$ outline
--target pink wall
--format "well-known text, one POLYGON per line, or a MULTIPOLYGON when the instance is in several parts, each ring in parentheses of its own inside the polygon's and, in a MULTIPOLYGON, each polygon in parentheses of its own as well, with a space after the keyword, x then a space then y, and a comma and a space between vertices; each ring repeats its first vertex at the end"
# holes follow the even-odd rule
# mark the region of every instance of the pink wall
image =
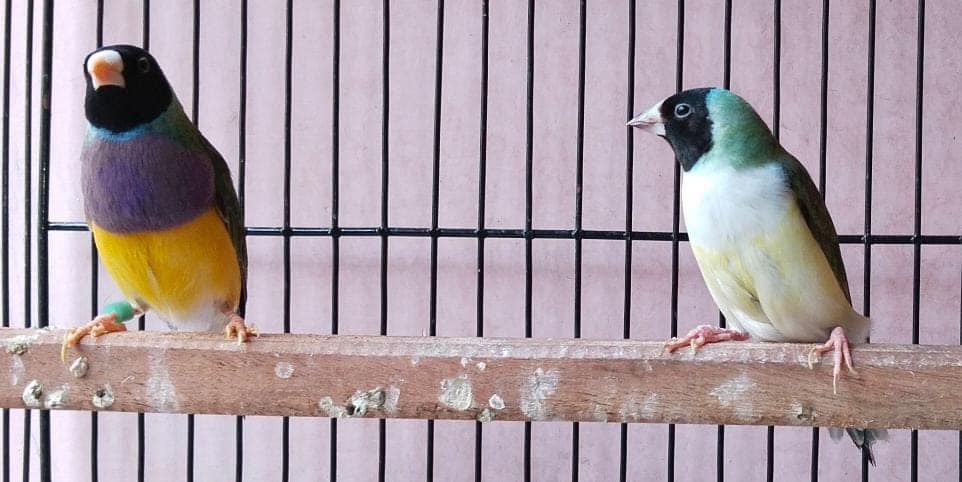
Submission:
MULTIPOLYGON (((431 211, 431 176, 436 5, 430 1, 394 1, 391 6, 390 161, 390 221, 393 226, 429 226, 431 211)), ((534 227, 572 229, 574 220, 577 93, 578 1, 538 2, 535 23, 534 164, 534 227)), ((596 1, 588 3, 584 170, 584 228, 624 229, 628 1, 596 1)), ((916 28, 915 1, 878 2, 872 228, 878 234, 912 234, 916 28)), ((381 1, 341 1, 340 225, 375 226, 380 220, 381 1)), ((962 118, 959 94, 962 4, 931 1, 926 12, 922 230, 924 234, 962 234, 962 144, 955 134, 962 118)), ((292 143, 294 226, 328 226, 330 215, 332 2, 295 1, 292 143)), ((842 234, 863 233, 868 2, 833 2, 830 15, 827 203, 842 234)), ((446 1, 441 143, 440 226, 476 226, 480 79, 480 6, 471 0, 446 1)), ((486 223, 491 228, 519 228, 524 224, 525 2, 513 0, 491 4, 486 223)), ((249 2, 247 222, 258 227, 282 223, 285 12, 277 2, 249 2)), ((81 221, 78 156, 84 131, 82 57, 95 46, 95 2, 62 2, 55 11, 51 219, 81 221)), ((785 2, 782 13, 781 139, 818 177, 821 7, 814 2, 785 2)), ((200 127, 234 167, 237 161, 239 1, 215 0, 201 2, 200 127)), ((911 342, 912 246, 886 245, 872 247, 871 307, 863 307, 863 247, 843 247, 856 306, 872 311, 874 342, 911 342)), ((768 1, 734 2, 731 87, 751 101, 767 120, 772 118, 773 7, 768 1)), ((676 3, 668 0, 637 1, 636 112, 675 91, 676 3)), ((624 243, 585 240, 583 263, 583 336, 618 339, 623 331, 624 243)), ((25 1, 14 1, 12 19, 11 192, 12 326, 23 322, 23 136, 25 1)), ((573 326, 574 258, 571 241, 534 241, 533 316, 535 336, 571 337, 573 326)), ((422 334, 428 330, 429 239, 391 239, 388 270, 389 334, 422 334)), ((955 344, 959 338, 961 251, 958 244, 921 249, 921 342, 955 344)), ((661 339, 669 335, 670 244, 662 242, 633 243, 631 327, 635 339, 661 339)), ((340 333, 378 333, 379 240, 345 237, 341 243, 340 333)), ((485 333, 491 336, 523 336, 523 241, 491 239, 486 250, 485 333)), ((468 239, 439 240, 438 331, 440 335, 474 335, 477 243, 468 239)), ((78 325, 90 315, 89 243, 85 233, 53 233, 50 240, 51 321, 58 327, 78 325)), ((329 332, 331 243, 326 237, 293 240, 292 326, 294 332, 329 332)), ((662 140, 638 135, 634 145, 634 230, 671 231, 672 155, 662 140)), ((723 69, 723 2, 687 1, 683 86, 721 85, 723 69)), ((191 1, 152 2, 151 47, 186 106, 191 104, 191 1)), ((282 268, 281 238, 251 238, 250 318, 266 331, 281 331, 282 268)), ((185 416, 147 415, 147 480, 183 479, 185 416)), ((55 480, 88 480, 90 418, 87 413, 53 412, 55 480)), ((100 417, 101 480, 132 480, 136 470, 136 414, 103 413, 100 417)), ((233 417, 197 416, 197 480, 230 480, 233 474, 233 417)), ((376 480, 377 421, 350 419, 339 424, 338 471, 341 480, 376 480)), ((425 421, 387 421, 387 473, 391 481, 424 479, 425 421)), ((293 480, 326 479, 329 463, 327 419, 293 419, 291 464, 293 480)), ((436 422, 436 479, 473 481, 474 423, 436 422)), ((252 417, 246 420, 244 469, 247 480, 274 480, 279 476, 281 421, 252 417)), ((570 480, 571 424, 537 423, 533 425, 533 480, 570 480)), ((485 424, 482 468, 485 480, 520 480, 522 425, 485 424)), ((619 425, 581 424, 580 480, 617 480, 619 425)), ((676 480, 707 480, 715 477, 715 426, 677 426, 676 480)), ((765 427, 727 427, 725 476, 730 480, 764 479, 765 427)), ((661 480, 666 470, 667 427, 633 424, 629 430, 629 480, 661 480)), ((715 320, 717 315, 686 244, 680 245, 679 330, 715 320)), ((919 480, 944 480, 959 472, 956 432, 924 432, 919 435, 919 480)), ((775 479, 808 480, 810 428, 775 429, 775 479)), ((105 1, 105 43, 141 42, 140 2, 105 1)), ((859 455, 849 442, 832 443, 822 431, 820 480, 852 480, 859 472, 859 455)), ((909 473, 909 432, 894 431, 889 442, 880 445, 873 480, 906 480, 909 473)), ((10 451, 17 479, 22 447, 21 411, 12 411, 10 451)), ((102 271, 100 305, 118 295, 102 271)), ((39 80, 40 10, 37 6, 35 80, 39 80)), ((148 329, 164 329, 157 321, 148 319, 148 329)))

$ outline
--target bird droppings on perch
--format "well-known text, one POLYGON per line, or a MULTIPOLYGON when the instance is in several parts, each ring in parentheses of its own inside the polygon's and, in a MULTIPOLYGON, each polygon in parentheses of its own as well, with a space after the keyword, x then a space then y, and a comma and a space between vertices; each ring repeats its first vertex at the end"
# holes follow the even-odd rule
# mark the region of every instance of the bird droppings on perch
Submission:
POLYGON ((320 399, 318 406, 324 415, 333 418, 342 418, 363 417, 370 411, 381 411, 388 415, 395 414, 400 396, 400 389, 394 386, 390 386, 386 389, 379 387, 365 391, 356 391, 344 405, 336 404, 331 396, 325 396, 320 399))
POLYGON ((487 366, 486 362, 481 361, 476 364, 476 367, 478 370, 483 372, 486 368, 487 366))
POLYGON ((466 375, 463 374, 456 377, 444 379, 441 383, 441 391, 438 400, 443 406, 456 410, 463 411, 469 409, 473 404, 473 395, 471 383, 466 375))
POLYGON ((76 378, 83 378, 86 374, 88 370, 89 366, 88 362, 86 357, 79 357, 70 365, 69 369, 70 373, 76 378))
POLYGON ((476 417, 477 422, 486 423, 493 421, 495 417, 494 413, 488 408, 486 407, 480 411, 476 417))
POLYGON ((44 401, 44 408, 49 409, 55 409, 62 408, 65 403, 65 396, 70 386, 65 384, 61 386, 57 389, 47 394, 44 401))
POLYGON ((546 373, 540 366, 535 372, 526 379, 521 387, 520 406, 522 413, 527 417, 533 420, 543 420, 547 417, 546 402, 547 398, 556 391, 560 378, 559 372, 554 369, 549 369, 546 373))
POLYGON ((18 335, 5 340, 6 353, 17 356, 21 356, 27 352, 31 343, 37 340, 39 336, 37 335, 18 335))
POLYGON ((25 405, 30 408, 40 408, 42 403, 41 402, 42 393, 43 391, 41 383, 37 380, 31 380, 24 389, 22 393, 22 399, 25 405))
POLYGON ((797 401, 793 401, 792 406, 792 412, 796 418, 800 421, 808 422, 813 423, 816 421, 816 414, 814 410, 809 406, 805 404, 801 403, 797 401))
POLYGON ((855 345, 853 354, 863 376, 843 379, 844 391, 834 397, 828 382, 833 360, 826 358, 811 371, 801 362, 810 348, 808 344, 736 343, 704 347, 697 355, 664 356, 659 342, 608 340, 383 337, 268 334, 241 350, 214 334, 173 332, 127 332, 81 342, 76 348, 90 363, 87 375, 76 379, 58 359, 64 331, 0 329, 0 343, 18 335, 39 336, 22 356, 0 356, 0 372, 7 373, 9 383, 0 383, 0 408, 41 408, 50 393, 68 384, 61 410, 104 410, 104 396, 93 402, 94 393, 110 383, 113 401, 106 409, 117 411, 308 417, 313 416, 350 417, 358 411, 350 399, 377 386, 384 392, 365 407, 364 417, 435 419, 522 421, 532 420, 655 423, 735 424, 941 429, 962 429, 962 346, 855 345), (38 405, 28 406, 22 396, 30 380, 41 382, 38 405), (274 368, 283 360, 296 368, 290 379, 278 378, 274 368), (466 408, 458 409, 441 403, 440 395, 448 387, 447 401, 467 400, 466 408), (750 418, 736 409, 751 405, 750 418), (465 396, 466 383, 471 385, 471 398, 465 396), (477 368, 480 359, 486 364, 484 372, 477 368), (462 368, 461 357, 470 361, 462 368))
POLYGON ((96 391, 92 399, 92 403, 95 408, 103 410, 112 406, 115 400, 112 388, 110 384, 107 384, 96 390, 96 391))
POLYGON ((348 416, 355 417, 361 417, 365 415, 368 410, 376 410, 380 409, 384 406, 386 399, 385 392, 382 387, 378 387, 367 391, 359 391, 354 393, 351 397, 349 403, 344 407, 348 416))
POLYGON ((287 362, 279 362, 275 365, 274 372, 277 377, 281 379, 287 379, 291 377, 294 371, 294 367, 291 363, 287 362))
POLYGON ((318 405, 325 415, 332 418, 345 418, 348 416, 346 410, 343 406, 335 404, 333 400, 329 395, 321 398, 318 405))

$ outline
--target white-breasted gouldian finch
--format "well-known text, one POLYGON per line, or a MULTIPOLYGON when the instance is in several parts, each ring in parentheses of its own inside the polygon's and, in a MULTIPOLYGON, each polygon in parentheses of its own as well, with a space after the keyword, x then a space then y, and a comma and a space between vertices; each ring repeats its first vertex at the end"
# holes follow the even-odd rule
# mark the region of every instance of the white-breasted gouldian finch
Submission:
MULTIPOLYGON (((627 123, 668 140, 682 169, 681 201, 691 247, 709 292, 731 328, 727 330, 705 324, 666 344, 668 352, 690 344, 693 350, 709 342, 749 339, 777 342, 819 342, 809 353, 809 367, 825 352, 834 351, 833 387, 835 391, 843 363, 853 374, 849 342, 867 342, 870 321, 853 309, 835 226, 815 185, 803 165, 780 145, 762 119, 745 100, 724 88, 703 88, 684 91, 666 98, 627 123)), ((848 432, 857 446, 867 448, 869 460, 874 464, 871 444, 886 435, 884 431, 848 428, 848 432)), ((841 437, 842 429, 832 429, 833 438, 841 437)))
POLYGON ((109 304, 94 320, 70 333, 64 341, 64 351, 88 334, 95 336, 125 329, 124 322, 149 310, 164 320, 171 329, 187 331, 225 331, 228 337, 244 342, 257 331, 237 314, 246 301, 247 252, 241 209, 226 162, 189 119, 155 59, 143 49, 127 45, 113 45, 95 50, 83 62, 87 86, 85 108, 88 130, 82 153, 82 185, 85 214, 103 264, 127 300, 109 304))

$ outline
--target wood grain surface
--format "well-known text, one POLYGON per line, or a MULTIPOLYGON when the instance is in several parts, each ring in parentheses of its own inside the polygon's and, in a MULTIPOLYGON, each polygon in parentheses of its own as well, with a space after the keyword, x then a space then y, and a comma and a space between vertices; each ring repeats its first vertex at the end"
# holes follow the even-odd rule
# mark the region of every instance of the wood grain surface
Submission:
POLYGON ((63 331, 0 329, 4 350, 0 367, 8 376, 0 386, 1 407, 214 414, 457 419, 475 419, 483 421, 538 420, 728 424, 849 426, 873 428, 962 429, 962 346, 859 345, 852 350, 858 376, 844 372, 835 395, 832 391, 830 355, 811 371, 805 362, 810 345, 734 342, 705 346, 696 355, 687 349, 666 355, 662 342, 525 339, 264 335, 242 347, 213 333, 131 332, 110 334, 95 340, 88 338, 68 352, 66 364, 59 361, 63 331))

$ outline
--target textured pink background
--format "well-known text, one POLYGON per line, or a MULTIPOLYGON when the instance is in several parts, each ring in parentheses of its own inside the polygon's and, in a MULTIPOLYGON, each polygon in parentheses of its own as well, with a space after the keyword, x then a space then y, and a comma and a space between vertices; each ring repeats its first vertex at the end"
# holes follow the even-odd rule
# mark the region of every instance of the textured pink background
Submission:
MULTIPOLYGON (((390 225, 427 227, 430 223, 435 23, 434 2, 394 1, 391 7, 390 225)), ((578 1, 551 1, 536 5, 534 129, 534 225, 539 228, 573 228, 577 95, 578 1)), ((874 234, 911 234, 913 227, 916 2, 886 0, 878 5, 872 224, 874 234)), ((592 1, 588 6, 584 171, 584 228, 624 229, 627 1, 592 1)), ((374 226, 380 223, 381 1, 341 2, 341 226, 374 226)), ((962 6, 957 2, 930 2, 926 16, 922 233, 962 234, 962 143, 956 138, 962 110, 959 94, 962 6)), ((331 2, 295 1, 292 143, 294 226, 327 226, 330 219, 331 2)), ((864 209, 867 2, 833 2, 830 17, 827 202, 841 234, 863 233, 864 209)), ((480 79, 480 5, 471 0, 446 1, 441 152, 440 225, 446 227, 476 226, 480 79)), ((503 1, 491 5, 487 202, 487 227, 518 228, 524 224, 525 2, 503 1)), ((280 2, 249 2, 247 223, 258 227, 282 223, 285 14, 280 2)), ((78 156, 84 132, 82 58, 95 44, 95 2, 58 2, 54 46, 51 219, 81 221, 78 156)), ((785 2, 782 13, 781 139, 817 177, 821 6, 814 2, 785 2)), ((237 159, 239 20, 238 1, 202 1, 199 126, 234 167, 237 159)), ((764 1, 735 1, 732 31, 732 88, 772 119, 772 4, 764 1)), ((637 1, 636 112, 675 91, 676 3, 667 0, 637 1)), ((583 336, 615 339, 622 334, 624 244, 616 241, 584 241, 583 336)), ((871 308, 874 342, 911 341, 912 246, 877 246, 872 249, 871 308)), ((389 334, 422 334, 428 330, 429 239, 391 239, 388 273, 389 334)), ((961 249, 957 246, 923 246, 921 262, 921 342, 956 343, 959 338, 961 249)), ((571 241, 534 241, 534 336, 571 336, 573 328, 574 255, 571 241)), ((11 133, 12 177, 12 326, 23 323, 23 136, 25 1, 14 1, 11 133)), ((523 336, 523 241, 492 239, 486 251, 485 333, 492 336, 523 336)), ((341 246, 340 333, 378 333, 378 239, 344 237, 341 246)), ((639 339, 663 339, 669 328, 670 243, 637 241, 633 246, 632 335, 639 339)), ((470 239, 439 240, 438 331, 440 335, 474 335, 477 245, 470 239)), ((53 233, 50 240, 51 321, 63 328, 85 322, 89 313, 89 243, 85 233, 53 233)), ((292 327, 295 332, 326 333, 330 326, 330 240, 293 240, 292 327)), ((634 230, 671 230, 672 155, 662 140, 640 135, 635 139, 634 230)), ((687 1, 683 86, 721 85, 723 69, 723 1, 687 1)), ((191 98, 191 1, 152 2, 151 47, 188 110, 191 98)), ((251 266, 249 318, 267 331, 281 331, 282 255, 280 238, 250 238, 251 266)), ((147 480, 181 480, 184 472, 185 416, 147 415, 147 480)), ((87 413, 53 412, 55 480, 88 480, 90 417, 87 413)), ((101 480, 132 480, 136 470, 136 414, 103 413, 100 418, 101 480)), ((233 480, 233 417, 197 416, 196 480, 233 480)), ((338 471, 341 480, 376 480, 377 421, 349 420, 339 424, 338 471)), ((292 480, 316 480, 328 477, 328 420, 295 418, 291 423, 292 480)), ((425 421, 387 421, 387 473, 390 480, 424 479, 425 421)), ((473 423, 437 422, 435 480, 473 481, 473 423)), ((521 480, 522 425, 509 423, 485 424, 483 470, 485 480, 521 480)), ((281 427, 278 419, 250 417, 245 428, 246 480, 274 480, 279 476, 281 427)), ((617 480, 619 425, 581 424, 580 480, 617 480)), ((682 425, 677 428, 676 480, 695 481, 715 478, 715 427, 682 425)), ((532 461, 534 480, 570 480, 570 424, 534 424, 532 461)), ((725 448, 727 480, 764 480, 765 427, 727 427, 725 448)), ((629 430, 629 480, 661 480, 666 472, 666 425, 632 425, 629 430)), ((679 330, 717 318, 686 244, 680 245, 679 330)), ((954 431, 919 434, 919 480, 943 480, 958 474, 958 435, 954 431)), ((810 428, 779 428, 775 432, 775 479, 808 481, 810 428)), ((105 43, 141 42, 140 1, 105 1, 105 43)), ((859 472, 859 455, 849 442, 835 444, 822 432, 820 480, 852 480, 859 472)), ((894 431, 889 442, 880 445, 873 480, 906 480, 909 475, 909 432, 894 431)), ((863 247, 843 247, 856 307, 862 308, 863 247)), ((17 479, 22 447, 21 413, 13 410, 10 451, 17 479)), ((100 304, 118 295, 102 271, 100 304)), ((39 79, 40 7, 35 30, 35 81, 39 79)), ((149 329, 164 328, 149 318, 149 329)))

